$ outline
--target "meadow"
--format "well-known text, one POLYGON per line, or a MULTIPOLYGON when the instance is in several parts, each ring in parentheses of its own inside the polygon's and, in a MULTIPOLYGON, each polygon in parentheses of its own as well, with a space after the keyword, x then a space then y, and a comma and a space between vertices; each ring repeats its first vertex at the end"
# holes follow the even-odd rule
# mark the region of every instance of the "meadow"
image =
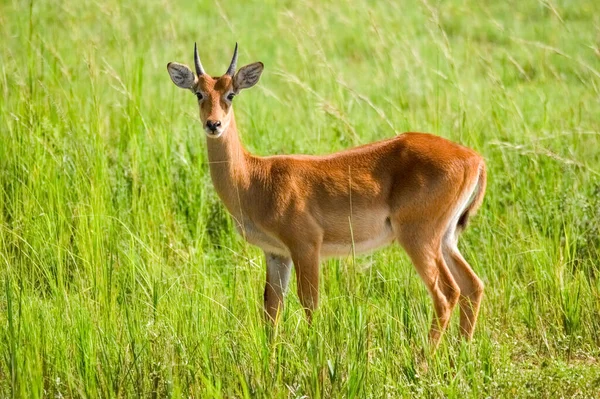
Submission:
POLYGON ((600 8, 597 0, 483 1, 321 1, 117 1, 6 0, 0 3, 0 390, 0 397, 370 398, 599 397, 600 391, 600 8), (267 334, 261 315, 265 269, 262 251, 242 241, 212 187, 195 97, 173 86, 165 67, 170 60, 193 65, 193 45, 196 40, 206 72, 218 76, 226 71, 236 40, 240 46, 239 66, 262 60, 266 68, 258 85, 235 98, 237 123, 248 151, 263 155, 296 153, 325 154, 409 131, 431 132, 472 147, 486 158, 489 179, 486 200, 460 241, 461 250, 487 287, 473 342, 459 340, 457 312, 435 356, 424 355, 433 308, 429 296, 405 253, 396 245, 372 254, 322 262, 321 303, 312 326, 307 325, 292 282, 282 323, 267 334))

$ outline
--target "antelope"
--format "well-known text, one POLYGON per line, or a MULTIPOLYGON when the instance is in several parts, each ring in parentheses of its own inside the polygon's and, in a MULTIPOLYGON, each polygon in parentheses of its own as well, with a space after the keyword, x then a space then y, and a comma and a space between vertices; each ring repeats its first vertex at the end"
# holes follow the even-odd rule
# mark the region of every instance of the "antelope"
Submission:
POLYGON ((448 324, 453 309, 460 304, 460 332, 468 340, 472 338, 485 286, 458 250, 457 241, 468 220, 482 204, 486 185, 486 170, 483 158, 472 150, 443 138, 423 133, 408 133, 325 156, 297 155, 256 156, 248 152, 240 141, 232 104, 236 94, 257 84, 264 68, 263 63, 257 62, 244 66, 237 71, 238 43, 225 75, 212 77, 204 72, 196 44, 194 48, 195 75, 188 66, 172 61, 166 67, 175 86, 189 90, 197 97, 200 118, 206 135, 210 174, 215 190, 235 222, 236 228, 246 241, 261 248, 266 257, 266 283, 264 291, 264 310, 266 321, 275 324, 280 316, 293 264, 297 279, 297 292, 310 324, 319 299, 319 267, 321 259, 369 251, 396 241, 405 249, 432 298, 435 311, 429 334, 429 342, 435 348, 448 324))

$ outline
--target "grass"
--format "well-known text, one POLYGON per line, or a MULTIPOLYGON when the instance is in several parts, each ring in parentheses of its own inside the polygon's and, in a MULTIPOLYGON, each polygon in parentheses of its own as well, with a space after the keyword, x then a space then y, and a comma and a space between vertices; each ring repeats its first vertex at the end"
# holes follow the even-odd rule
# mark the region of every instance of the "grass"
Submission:
POLYGON ((0 3, 0 237, 0 397, 358 397, 592 397, 600 395, 600 22, 596 1, 379 1, 226 2, 111 0, 80 2, 10 0, 0 3), (461 249, 487 286, 475 340, 467 345, 458 339, 457 315, 437 354, 427 360, 427 372, 420 366, 433 306, 406 255, 396 246, 365 256, 327 261, 322 264, 322 302, 312 327, 307 326, 293 288, 281 325, 267 337, 261 317, 264 264, 261 252, 238 237, 211 184, 207 169, 204 133, 198 124, 195 98, 172 85, 165 67, 170 60, 192 64, 193 41, 198 41, 205 70, 214 75, 225 72, 236 40, 240 43, 240 65, 260 60, 267 65, 259 86, 236 98, 236 117, 247 149, 259 154, 299 153, 324 154, 410 130, 432 132, 477 149, 487 160, 489 180, 485 204, 461 240, 461 249))

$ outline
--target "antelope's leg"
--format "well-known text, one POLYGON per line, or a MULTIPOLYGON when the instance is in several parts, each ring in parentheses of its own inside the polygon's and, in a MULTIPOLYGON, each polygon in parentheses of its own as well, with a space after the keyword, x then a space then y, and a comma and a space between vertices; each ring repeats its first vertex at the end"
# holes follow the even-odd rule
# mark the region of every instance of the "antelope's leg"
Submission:
POLYGON ((283 310, 284 302, 284 297, 287 290, 291 272, 292 261, 290 257, 285 257, 265 252, 266 264, 267 269, 266 278, 266 283, 264 293, 264 306, 265 318, 272 323, 276 323, 283 310))
POLYGON ((484 285, 458 250, 455 245, 443 245, 443 254, 450 271, 458 285, 461 293, 460 298, 460 327, 461 333, 468 341, 472 338, 479 311, 484 289, 484 285))
MULTIPOLYGON (((442 252, 439 240, 426 239, 418 234, 413 233, 409 236, 403 235, 399 240, 410 257, 418 273, 425 284, 433 301, 435 312, 429 334, 429 338, 432 349, 437 348, 441 337, 447 326, 454 308, 459 300, 460 290, 445 262, 442 252)), ((417 229, 413 231, 421 231, 421 229, 417 229)))
POLYGON ((320 255, 318 246, 312 246, 291 253, 296 272, 298 297, 305 310, 309 322, 312 322, 312 315, 318 304, 319 276, 319 271, 320 255))

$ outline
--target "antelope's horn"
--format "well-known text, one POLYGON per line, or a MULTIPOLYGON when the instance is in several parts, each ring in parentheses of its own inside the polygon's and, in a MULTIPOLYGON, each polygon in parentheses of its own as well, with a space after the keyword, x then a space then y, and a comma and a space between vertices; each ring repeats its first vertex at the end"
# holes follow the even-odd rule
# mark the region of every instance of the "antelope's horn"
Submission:
POLYGON ((205 73, 201 63, 200 58, 198 54, 197 48, 197 44, 195 43, 194 51, 194 55, 196 74, 199 76, 204 74, 205 73))
POLYGON ((238 46, 237 41, 236 43, 233 56, 229 67, 226 73, 228 75, 232 77, 234 76, 236 69, 237 60, 238 54, 238 46))

